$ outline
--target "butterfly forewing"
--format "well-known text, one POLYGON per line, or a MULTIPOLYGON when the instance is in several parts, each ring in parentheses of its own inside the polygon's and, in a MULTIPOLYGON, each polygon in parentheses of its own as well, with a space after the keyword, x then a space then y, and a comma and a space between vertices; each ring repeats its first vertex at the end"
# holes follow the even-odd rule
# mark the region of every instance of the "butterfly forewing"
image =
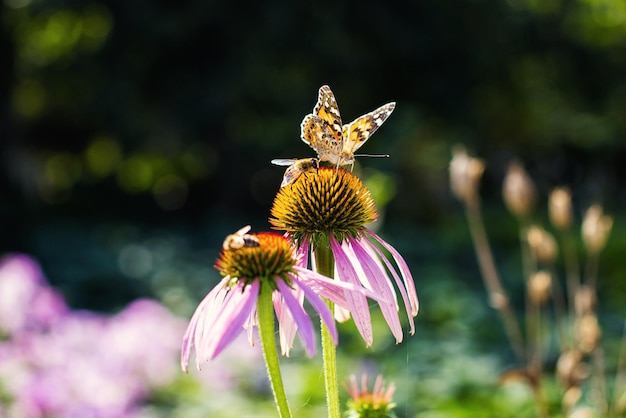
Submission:
POLYGON ((343 127, 343 151, 347 154, 352 154, 362 146, 376 130, 380 127, 393 111, 395 107, 395 101, 382 106, 375 110, 356 119, 349 124, 343 127))
POLYGON ((329 129, 337 141, 341 142, 342 138, 342 121, 337 102, 334 95, 329 86, 325 85, 319 89, 318 96, 318 100, 313 110, 313 114, 319 117, 328 124, 329 129))

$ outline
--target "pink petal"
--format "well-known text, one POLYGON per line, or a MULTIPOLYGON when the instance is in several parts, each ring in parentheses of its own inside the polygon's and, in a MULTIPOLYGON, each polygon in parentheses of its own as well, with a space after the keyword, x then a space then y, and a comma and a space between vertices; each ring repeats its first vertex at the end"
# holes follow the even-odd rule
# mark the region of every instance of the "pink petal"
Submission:
POLYGON ((398 313, 398 307, 393 290, 392 286, 385 272, 380 270, 378 264, 373 260, 368 252, 363 248, 358 240, 352 240, 350 244, 355 253, 356 257, 360 260, 360 264, 366 276, 370 278, 373 290, 380 293, 383 297, 392 302, 379 304, 384 317, 396 339, 396 343, 400 343, 403 338, 402 327, 399 320, 398 313))
POLYGON ((334 344, 337 345, 338 337, 336 326, 331 312, 328 306, 315 291, 308 287, 306 283, 293 277, 292 278, 297 285, 302 291, 306 297, 306 298, 320 316, 326 325, 333 339, 334 344))
POLYGON ((297 251, 296 258, 297 261, 296 265, 304 268, 308 268, 309 245, 309 241, 308 237, 305 237, 302 243, 298 243, 300 244, 297 251))
MULTIPOLYGON (((204 337, 205 329, 204 324, 207 318, 211 318, 207 314, 207 308, 209 312, 221 309, 221 302, 229 289, 225 286, 230 278, 226 277, 216 286, 211 290, 199 304, 191 318, 190 322, 184 335, 181 351, 181 367, 184 372, 188 372, 188 366, 191 349, 198 347, 204 337)), ((197 366, 199 369, 199 362, 197 358, 197 366)))
POLYGON ((260 287, 260 280, 255 280, 248 285, 238 282, 236 286, 232 288, 224 302, 224 308, 220 313, 213 323, 213 327, 209 330, 212 337, 208 342, 208 347, 196 348, 197 352, 204 349, 205 356, 209 359, 213 359, 229 344, 235 339, 254 308, 257 301, 260 287))
POLYGON ((403 281, 401 281, 394 268, 386 257, 378 247, 374 245, 372 247, 379 255, 381 260, 384 262, 388 269, 392 274, 402 295, 405 307, 411 306, 411 313, 407 308, 407 313, 411 329, 410 333, 414 334, 415 331, 413 317, 417 316, 419 308, 419 304, 415 288, 413 279, 407 264, 398 252, 391 246, 370 230, 366 230, 366 233, 377 241, 381 245, 390 252, 395 262, 399 266, 403 281), (405 288, 408 292, 408 296, 405 290, 405 288))
MULTIPOLYGON (((349 309, 353 316, 355 324, 368 347, 372 345, 373 339, 371 319, 367 300, 364 296, 356 292, 350 292, 346 291, 345 295, 348 303, 349 309)), ((352 262, 357 263, 358 260, 350 260, 348 256, 343 250, 335 238, 331 233, 330 238, 331 246, 335 259, 338 276, 339 279, 345 282, 355 284, 360 284, 358 276, 354 268, 352 262)))
MULTIPOLYGON (((273 292, 273 299, 274 307, 279 325, 279 334, 281 349, 281 354, 282 354, 288 357, 290 350, 293 346, 293 343, 298 327, 291 314, 289 309, 285 309, 284 300, 280 292, 273 292)), ((291 290, 301 306, 303 305, 304 295, 301 289, 297 288, 291 290)))
POLYGON ((332 279, 310 270, 295 266, 294 268, 300 281, 305 282, 309 288, 319 295, 346 309, 349 307, 346 298, 346 291, 353 292, 357 292, 365 296, 382 303, 389 303, 389 300, 358 284, 347 283, 332 279))
POLYGON ((275 280, 286 306, 289 310, 293 319, 296 323, 299 329, 299 334, 301 338, 308 356, 311 357, 315 354, 315 340, 313 326, 308 315, 292 293, 292 289, 281 279, 275 280))

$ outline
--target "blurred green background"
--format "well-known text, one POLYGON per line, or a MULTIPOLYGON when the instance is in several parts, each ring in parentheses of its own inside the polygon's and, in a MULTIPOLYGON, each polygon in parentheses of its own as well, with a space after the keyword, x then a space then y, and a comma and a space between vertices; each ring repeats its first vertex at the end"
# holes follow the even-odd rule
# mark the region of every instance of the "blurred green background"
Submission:
POLYGON ((600 265, 601 318, 608 340, 620 336, 626 300, 623 271, 626 135, 626 4, 621 0, 471 0, 385 2, 340 0, 311 2, 146 1, 3 0, 0 36, 0 186, 0 252, 26 252, 37 259, 51 282, 74 308, 112 312, 141 296, 154 297, 185 318, 219 277, 212 267, 224 237, 248 223, 257 231, 268 229, 267 217, 284 170, 269 163, 270 159, 315 156, 300 139, 300 121, 314 106, 320 85, 330 84, 346 122, 389 101, 397 101, 396 111, 360 151, 391 154, 389 159, 359 159, 356 169, 369 185, 381 210, 380 233, 406 257, 414 275, 421 306, 416 335, 397 348, 381 326, 373 350, 364 350, 350 327, 344 327, 343 352, 365 358, 364 363, 399 383, 399 416, 462 416, 458 405, 481 405, 501 416, 528 396, 509 392, 493 398, 490 392, 499 372, 515 363, 495 313, 488 308, 461 206, 449 195, 447 171, 452 144, 462 143, 487 163, 482 189, 487 228, 496 248, 496 261, 521 313, 523 298, 516 222, 505 210, 500 197, 501 180, 511 159, 522 160, 542 196, 537 217, 545 221, 545 195, 555 186, 567 185, 572 190, 577 214, 598 201, 615 217, 614 231, 600 265), (428 410, 456 411, 438 415, 428 410))

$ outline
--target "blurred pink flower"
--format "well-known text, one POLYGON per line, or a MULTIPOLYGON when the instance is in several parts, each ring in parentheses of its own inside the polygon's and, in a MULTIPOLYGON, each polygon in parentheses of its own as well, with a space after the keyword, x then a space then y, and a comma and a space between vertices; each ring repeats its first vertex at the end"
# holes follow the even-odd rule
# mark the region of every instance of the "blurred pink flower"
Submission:
POLYGON ((184 326, 183 320, 174 316, 156 301, 139 299, 114 316, 82 311, 70 311, 58 294, 49 288, 36 262, 24 255, 9 255, 0 260, 0 323, 7 338, 0 341, 0 388, 3 401, 0 416, 27 418, 129 418, 147 416, 142 406, 155 390, 171 383, 176 377, 178 369, 176 359, 184 326))
POLYGON ((48 327, 66 313, 68 308, 62 296, 53 289, 49 287, 38 263, 28 256, 19 254, 9 254, 0 259, 0 335, 17 333, 26 329, 38 329, 48 327))

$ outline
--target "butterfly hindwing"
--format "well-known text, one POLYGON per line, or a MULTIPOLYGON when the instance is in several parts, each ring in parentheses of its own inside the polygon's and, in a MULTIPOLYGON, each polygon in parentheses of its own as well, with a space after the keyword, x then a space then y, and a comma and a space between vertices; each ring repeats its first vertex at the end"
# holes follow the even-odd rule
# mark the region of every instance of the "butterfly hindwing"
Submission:
POLYGON ((301 126, 301 134, 302 140, 314 149, 318 153, 318 158, 322 161, 329 161, 334 164, 338 163, 336 159, 340 156, 343 145, 343 141, 337 140, 336 136, 330 128, 328 123, 318 116, 310 114, 303 119, 301 126))

